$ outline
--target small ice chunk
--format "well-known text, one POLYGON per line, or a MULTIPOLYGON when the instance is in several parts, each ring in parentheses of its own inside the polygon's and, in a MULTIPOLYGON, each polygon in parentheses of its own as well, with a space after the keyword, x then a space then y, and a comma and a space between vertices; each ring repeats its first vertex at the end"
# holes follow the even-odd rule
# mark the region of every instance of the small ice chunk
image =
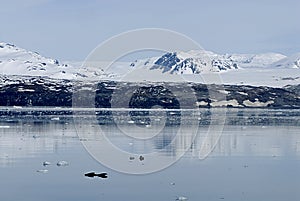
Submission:
POLYGON ((13 106, 13 108, 18 109, 22 109, 22 106, 13 106))
POLYGON ((36 171, 39 173, 48 173, 48 170, 46 169, 41 169, 36 171))
POLYGON ((38 135, 35 135, 31 136, 35 139, 40 137, 38 135))
POLYGON ((8 125, 4 125, 0 126, 0 128, 10 128, 10 126, 8 125))
POLYGON ((57 164, 57 166, 68 166, 70 164, 66 161, 58 161, 57 164))
POLYGON ((47 161, 44 161, 43 164, 43 166, 47 166, 52 164, 51 163, 47 161))
POLYGON ((176 201, 187 201, 188 199, 189 198, 182 196, 180 196, 176 198, 176 201))
POLYGON ((54 117, 50 119, 53 121, 59 121, 61 119, 58 117, 54 117))

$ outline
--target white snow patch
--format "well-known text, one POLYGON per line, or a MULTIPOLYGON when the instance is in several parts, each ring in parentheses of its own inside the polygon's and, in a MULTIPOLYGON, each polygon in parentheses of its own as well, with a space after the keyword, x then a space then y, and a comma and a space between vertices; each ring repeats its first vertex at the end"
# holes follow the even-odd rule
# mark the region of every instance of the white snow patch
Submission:
POLYGON ((243 101, 243 103, 245 106, 252 107, 265 107, 269 104, 271 104, 275 102, 271 100, 272 101, 262 102, 261 102, 256 99, 255 102, 250 102, 252 101, 248 100, 243 101))
POLYGON ((20 88, 19 87, 18 92, 34 92, 36 90, 32 89, 26 89, 20 88))
POLYGON ((196 104, 198 106, 207 106, 208 104, 208 103, 204 101, 199 101, 201 102, 197 101, 196 104))
POLYGON ((238 91, 236 92, 242 95, 246 95, 247 97, 248 94, 244 92, 238 91))
POLYGON ((236 107, 241 107, 237 101, 238 100, 233 99, 231 100, 226 100, 214 102, 211 103, 211 106, 216 107, 228 106, 230 105, 236 107))
POLYGON ((225 90, 219 90, 220 93, 228 95, 230 92, 225 90))

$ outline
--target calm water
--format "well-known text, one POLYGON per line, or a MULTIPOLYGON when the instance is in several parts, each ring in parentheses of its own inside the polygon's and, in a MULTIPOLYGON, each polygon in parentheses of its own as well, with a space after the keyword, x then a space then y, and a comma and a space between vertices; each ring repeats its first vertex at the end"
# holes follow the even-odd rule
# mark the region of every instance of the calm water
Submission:
MULTIPOLYGON (((122 136, 122 133, 129 131, 134 134, 141 132, 139 129, 151 128, 149 124, 136 126, 133 122, 124 118, 115 124, 105 124, 97 125, 86 116, 79 123, 70 116, 49 116, 38 117, 30 115, 24 116, 2 116, 0 124, 0 200, 18 200, 29 201, 42 200, 46 201, 63 200, 81 201, 86 200, 145 200, 172 201, 181 195, 195 201, 204 200, 226 200, 235 201, 248 200, 293 201, 300 200, 300 122, 299 111, 271 110, 254 110, 250 112, 246 110, 233 110, 218 116, 221 120, 213 121, 214 117, 209 114, 195 120, 193 115, 179 125, 173 125, 165 126, 159 137, 142 140, 134 140, 132 136, 122 136), (175 158, 183 152, 185 147, 189 145, 187 152, 176 163, 167 168, 151 174, 141 175, 135 175, 120 173, 103 165, 93 158, 85 148, 93 140, 77 134, 82 128, 92 135, 98 131, 100 126, 109 140, 119 149, 131 153, 145 156, 145 161, 139 161, 136 157, 134 161, 120 159, 119 165, 130 166, 148 167, 147 154, 159 150, 161 155, 175 158), (91 171, 108 173, 108 179, 92 178, 83 177, 85 173, 91 171), (184 127, 185 134, 180 142, 185 145, 175 144, 171 146, 170 142, 175 138, 179 127, 184 127), (209 146, 215 148, 203 159, 199 159, 199 154, 204 146, 209 146), (225 123, 220 137, 214 131, 218 132, 220 125, 225 118, 225 123), (56 166, 57 161, 68 161, 69 166, 56 166), (50 161, 51 165, 43 167, 43 161, 50 161), (217 126, 208 127, 206 116, 210 123, 217 126), (192 136, 195 127, 197 127, 197 136, 192 136), (39 170, 48 170, 48 173, 36 172, 39 170), (206 138, 208 131, 210 135, 206 138), (189 146, 191 140, 193 144, 189 146)), ((117 156, 99 147, 101 152, 115 161, 117 156)), ((150 121, 159 122, 161 117, 155 113, 150 121)), ((162 125, 157 122, 158 128, 162 125)), ((153 128, 156 124, 150 124, 153 128)))

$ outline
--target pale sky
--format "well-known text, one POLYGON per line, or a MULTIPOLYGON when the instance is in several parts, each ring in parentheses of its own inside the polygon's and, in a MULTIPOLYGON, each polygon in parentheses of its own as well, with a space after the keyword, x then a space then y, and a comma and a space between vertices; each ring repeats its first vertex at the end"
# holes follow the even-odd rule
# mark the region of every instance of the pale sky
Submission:
POLYGON ((115 35, 132 29, 147 28, 161 28, 173 30, 186 35, 200 44, 204 49, 220 53, 253 53, 276 52, 290 55, 300 51, 300 1, 296 0, 205 0, 164 0, 151 0, 146 1, 140 0, 88 0, 84 1, 74 0, 0 0, 0 41, 11 43, 26 49, 39 52, 44 56, 65 60, 75 60, 82 61, 98 44, 115 35))

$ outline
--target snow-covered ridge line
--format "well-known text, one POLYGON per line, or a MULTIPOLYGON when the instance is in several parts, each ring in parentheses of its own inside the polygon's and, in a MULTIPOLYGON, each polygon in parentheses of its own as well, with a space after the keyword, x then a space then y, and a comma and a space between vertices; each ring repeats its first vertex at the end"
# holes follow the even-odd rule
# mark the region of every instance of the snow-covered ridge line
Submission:
POLYGON ((0 73, 8 75, 20 75, 25 76, 23 75, 36 76, 50 76, 48 77, 67 79, 72 77, 68 71, 69 67, 68 64, 64 64, 60 62, 56 59, 47 58, 40 55, 39 53, 30 51, 24 49, 8 43, 0 43, 0 73))
POLYGON ((11 44, 2 42, 0 45, 0 73, 4 75, 34 76, 43 76, 58 79, 68 79, 70 80, 78 78, 87 77, 91 77, 95 76, 99 77, 103 76, 110 77, 110 75, 104 73, 101 68, 89 69, 91 68, 80 68, 80 65, 75 66, 72 64, 63 63, 55 59, 47 58, 42 56, 36 52, 29 51, 11 44))
POLYGON ((298 53, 293 55, 292 55, 289 57, 284 58, 278 61, 273 63, 272 66, 275 67, 293 68, 298 68, 299 70, 300 66, 300 53, 298 53))
POLYGON ((300 53, 290 57, 277 53, 248 54, 217 54, 210 51, 202 50, 193 50, 186 52, 168 52, 156 59, 152 58, 147 60, 137 61, 131 63, 131 67, 143 65, 152 69, 160 69, 163 73, 178 74, 198 74, 212 72, 223 72, 240 69, 251 68, 263 68, 261 69, 270 68, 300 68, 300 53))
POLYGON ((243 84, 259 86, 281 86, 298 84, 300 75, 300 53, 289 57, 277 53, 255 54, 218 54, 204 50, 196 50, 185 52, 168 52, 159 57, 155 57, 139 60, 132 63, 128 62, 116 62, 107 69, 108 62, 91 63, 85 63, 83 68, 81 62, 69 62, 63 63, 58 60, 44 57, 37 53, 23 49, 11 44, 5 43, 0 43, 0 73, 3 75, 16 75, 20 77, 27 76, 38 76, 59 79, 63 79, 74 80, 78 79, 93 80, 115 80, 132 81, 138 77, 142 77, 140 80, 147 82, 155 80, 166 80, 175 81, 173 74, 184 74, 189 76, 187 80, 198 83, 204 83, 199 74, 203 75, 206 73, 215 73, 219 75, 226 84, 243 84))

